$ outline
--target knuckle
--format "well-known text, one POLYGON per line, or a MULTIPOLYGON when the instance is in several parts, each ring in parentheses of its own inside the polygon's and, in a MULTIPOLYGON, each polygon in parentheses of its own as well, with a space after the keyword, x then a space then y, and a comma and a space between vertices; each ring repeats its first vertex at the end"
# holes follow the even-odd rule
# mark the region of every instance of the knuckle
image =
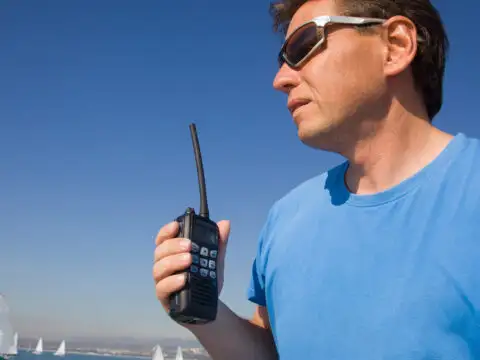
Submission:
POLYGON ((169 255, 172 251, 172 243, 174 239, 167 239, 159 245, 157 246, 156 251, 156 255, 158 258, 159 259, 164 258, 169 255))
POLYGON ((154 255, 154 261, 156 261, 160 259, 161 257, 161 251, 160 246, 156 246, 158 247, 155 247, 153 255, 154 255))
POLYGON ((154 264, 153 273, 154 278, 158 281, 163 279, 162 278, 164 277, 165 269, 165 261, 161 260, 163 261, 159 261, 154 264))
POLYGON ((168 297, 168 293, 166 292, 165 291, 164 287, 162 283, 159 283, 156 287, 156 294, 157 298, 161 301, 163 301, 168 297))
POLYGON ((171 224, 166 224, 158 231, 156 239, 156 244, 159 245, 168 239, 174 236, 171 224))
POLYGON ((173 279, 175 278, 173 276, 169 276, 160 281, 156 286, 156 293, 157 297, 161 300, 164 300, 168 298, 173 291, 175 291, 173 279))
POLYGON ((165 255, 164 255, 165 253, 164 248, 164 244, 161 244, 157 246, 154 251, 154 259, 157 261, 162 259, 165 255))
POLYGON ((165 243, 165 249, 168 253, 172 253, 174 249, 175 249, 178 242, 177 238, 170 238, 172 239, 168 239, 165 243))

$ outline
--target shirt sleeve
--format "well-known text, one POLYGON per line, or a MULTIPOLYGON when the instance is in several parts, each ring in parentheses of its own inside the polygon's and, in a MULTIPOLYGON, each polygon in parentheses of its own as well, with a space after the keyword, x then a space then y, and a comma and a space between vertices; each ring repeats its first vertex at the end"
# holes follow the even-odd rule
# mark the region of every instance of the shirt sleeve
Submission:
POLYGON ((258 241, 256 256, 255 257, 252 265, 250 283, 247 292, 247 296, 248 300, 260 306, 266 306, 266 297, 265 274, 268 250, 271 242, 270 236, 271 232, 271 227, 273 219, 273 206, 268 215, 267 219, 261 230, 258 241))
POLYGON ((264 275, 262 271, 259 271, 258 258, 256 258, 253 262, 250 283, 250 285, 247 291, 247 296, 248 300, 260 306, 266 307, 265 281, 264 275))

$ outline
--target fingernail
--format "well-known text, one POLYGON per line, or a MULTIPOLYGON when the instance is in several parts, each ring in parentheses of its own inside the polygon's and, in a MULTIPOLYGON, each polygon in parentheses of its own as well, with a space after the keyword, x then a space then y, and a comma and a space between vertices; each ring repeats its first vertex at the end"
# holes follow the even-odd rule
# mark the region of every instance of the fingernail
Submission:
POLYGON ((181 274, 177 276, 177 280, 179 283, 183 283, 184 282, 186 278, 186 274, 184 273, 182 274, 181 274))
POLYGON ((191 256, 190 253, 187 253, 182 255, 182 260, 186 262, 186 261, 190 260, 191 256))
POLYGON ((189 249, 191 242, 191 240, 189 239, 183 239, 180 241, 180 245, 182 249, 187 250, 189 249))

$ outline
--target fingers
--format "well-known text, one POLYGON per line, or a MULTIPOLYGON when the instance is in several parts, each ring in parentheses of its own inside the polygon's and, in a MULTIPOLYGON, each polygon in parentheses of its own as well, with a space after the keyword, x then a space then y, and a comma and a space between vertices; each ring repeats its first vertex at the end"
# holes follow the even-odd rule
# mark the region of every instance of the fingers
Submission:
POLYGON ((181 253, 167 256, 162 258, 153 265, 153 277, 155 282, 156 296, 167 310, 168 306, 169 300, 171 294, 181 289, 185 284, 187 274, 184 272, 191 263, 191 254, 187 252, 188 253, 181 253))
POLYGON ((159 231, 155 239, 156 245, 154 255, 153 276, 155 283, 157 298, 161 301, 164 306, 168 307, 169 298, 172 293, 179 290, 185 285, 186 277, 185 271, 190 265, 192 261, 190 251, 192 242, 188 239, 176 238, 179 230, 179 226, 178 222, 174 221, 162 227, 159 231))
POLYGON ((219 228, 220 236, 221 243, 226 244, 228 241, 229 236, 230 232, 230 221, 226 220, 221 220, 223 221, 219 221, 217 224, 219 228))
MULTIPOLYGON (((184 287, 187 279, 187 271, 192 262, 192 255, 190 254, 192 243, 190 239, 178 238, 179 228, 178 222, 174 221, 160 228, 155 240, 156 246, 154 254, 153 276, 155 283, 156 295, 167 311, 171 294, 180 290, 184 287)), ((217 223, 219 230, 220 239, 218 259, 218 276, 222 278, 223 268, 223 264, 226 247, 230 233, 230 221, 226 220, 222 220, 217 223)))
POLYGON ((176 254, 165 257, 156 262, 153 267, 153 276, 156 283, 157 283, 174 274, 185 270, 190 266, 192 259, 191 254, 187 252, 187 253, 176 254))
POLYGON ((222 268, 224 267, 225 257, 226 254, 228 241, 230 233, 230 221, 226 220, 222 220, 217 223, 219 229, 220 235, 219 249, 218 258, 218 268, 222 268))
POLYGON ((178 222, 174 221, 167 224, 160 229, 157 235, 155 242, 157 246, 161 244, 164 241, 168 239, 176 237, 179 231, 179 226, 178 222))
POLYGON ((164 306, 168 306, 169 298, 171 294, 182 289, 185 284, 186 280, 186 272, 181 274, 177 274, 173 276, 168 277, 160 281, 156 285, 156 294, 157 298, 161 301, 164 306))
POLYGON ((154 252, 154 261, 156 262, 170 255, 173 255, 190 251, 191 247, 191 242, 189 239, 177 238, 170 239, 164 240, 161 244, 157 246, 154 252))

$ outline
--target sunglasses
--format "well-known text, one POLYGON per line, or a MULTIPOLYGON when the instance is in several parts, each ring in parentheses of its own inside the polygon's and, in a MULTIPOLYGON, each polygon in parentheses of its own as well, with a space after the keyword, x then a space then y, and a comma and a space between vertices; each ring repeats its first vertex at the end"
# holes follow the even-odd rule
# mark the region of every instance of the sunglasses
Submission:
POLYGON ((292 68, 300 68, 320 46, 325 42, 326 34, 326 26, 330 24, 338 24, 356 26, 365 26, 376 25, 384 23, 387 20, 375 18, 366 18, 343 16, 320 16, 302 24, 291 33, 286 39, 279 53, 278 59, 280 68, 285 62, 292 68))

